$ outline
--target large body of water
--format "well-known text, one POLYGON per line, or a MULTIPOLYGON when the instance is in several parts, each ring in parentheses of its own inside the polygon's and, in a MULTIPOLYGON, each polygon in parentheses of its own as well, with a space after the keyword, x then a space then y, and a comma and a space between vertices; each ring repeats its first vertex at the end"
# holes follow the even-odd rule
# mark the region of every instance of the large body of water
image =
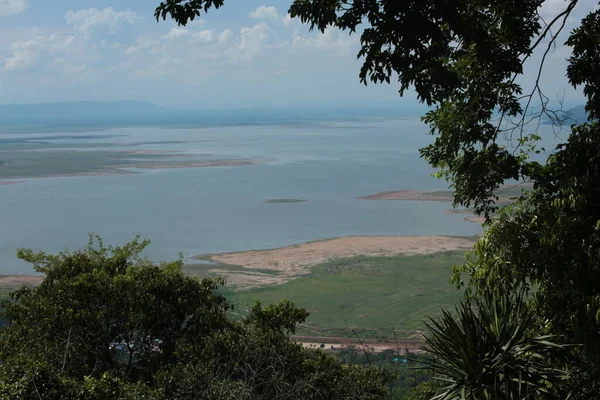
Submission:
MULTIPOLYGON (((138 234, 153 241, 146 254, 157 261, 175 259, 181 251, 185 257, 206 253, 277 247, 317 239, 354 235, 471 235, 481 232, 481 226, 463 220, 464 215, 449 214, 450 204, 437 202, 392 201, 367 201, 357 197, 388 190, 411 189, 447 189, 447 183, 431 177, 432 169, 419 156, 418 149, 431 142, 427 127, 415 119, 377 120, 287 126, 237 126, 190 129, 153 128, 128 128, 89 133, 95 138, 64 140, 60 143, 127 143, 173 141, 187 141, 191 143, 141 145, 134 149, 169 150, 212 154, 214 158, 248 157, 274 159, 261 165, 157 170, 143 170, 140 174, 26 179, 24 184, 0 186, 0 274, 28 274, 32 268, 16 259, 16 248, 25 247, 52 252, 83 247, 90 232, 99 233, 109 244, 121 244, 138 234), (266 204, 263 200, 271 198, 295 198, 308 200, 302 203, 266 204)), ((79 137, 87 133, 70 132, 65 134, 79 137)), ((44 132, 36 132, 31 137, 38 137, 44 132)))

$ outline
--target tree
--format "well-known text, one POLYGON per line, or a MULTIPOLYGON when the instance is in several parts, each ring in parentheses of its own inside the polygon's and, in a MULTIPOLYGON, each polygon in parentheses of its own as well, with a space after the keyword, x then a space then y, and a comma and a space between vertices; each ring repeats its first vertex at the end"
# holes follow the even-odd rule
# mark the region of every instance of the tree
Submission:
POLYGON ((491 287, 508 292, 525 283, 531 284, 534 289, 532 296, 536 311, 549 323, 548 327, 554 332, 581 346, 572 347, 566 361, 572 370, 574 392, 587 399, 597 398, 600 379, 600 333, 598 296, 600 291, 600 155, 599 126, 595 123, 574 127, 567 143, 557 152, 537 172, 535 188, 524 196, 522 200, 503 211, 477 244, 473 256, 467 264, 455 270, 454 282, 461 284, 460 274, 467 273, 473 291, 484 291, 491 287))
POLYGON ((49 255, 25 250, 18 251, 20 258, 33 264, 37 272, 45 274, 43 282, 36 288, 24 287, 12 293, 12 298, 4 304, 6 317, 11 321, 0 337, 0 399, 192 399, 197 398, 218 399, 351 398, 380 399, 385 395, 390 377, 379 369, 342 365, 323 353, 305 349, 287 337, 309 314, 288 302, 265 307, 257 303, 245 318, 233 321, 226 315, 231 308, 218 290, 224 282, 220 279, 197 280, 183 274, 181 260, 157 265, 139 255, 149 242, 137 239, 121 247, 105 247, 101 239, 92 237, 86 250, 49 255))
POLYGON ((136 240, 121 247, 105 248, 100 238, 92 238, 86 251, 72 253, 62 252, 55 256, 21 249, 18 257, 32 264, 36 271, 46 275, 43 283, 34 289, 25 286, 12 295, 17 302, 7 304, 6 317, 12 322, 3 336, 0 358, 7 360, 12 353, 26 354, 33 359, 44 359, 49 365, 60 365, 61 373, 83 376, 121 369, 122 374, 133 380, 148 379, 156 369, 177 359, 176 349, 230 327, 225 315, 229 307, 224 298, 214 292, 222 282, 218 280, 198 281, 186 278, 181 272, 181 261, 156 266, 138 255, 150 242, 136 240), (123 353, 124 359, 115 356, 115 352, 123 353))
POLYGON ((406 398, 406 400, 430 400, 437 395, 437 393, 443 388, 442 382, 438 380, 433 379, 422 383, 415 387, 406 398))
POLYGON ((538 318, 527 305, 523 291, 519 291, 515 294, 507 293, 500 295, 488 292, 479 297, 462 302, 453 314, 445 310, 439 320, 431 320, 427 325, 430 334, 426 338, 425 349, 429 358, 423 363, 437 375, 441 385, 433 399, 438 400, 462 399, 467 400, 488 399, 521 400, 545 398, 565 399, 564 395, 557 396, 553 394, 565 376, 565 373, 552 364, 552 356, 563 351, 565 346, 552 342, 556 339, 550 335, 537 336, 538 318))
MULTIPOLYGON (((569 368, 574 398, 588 399, 599 398, 600 366, 600 325, 597 318, 600 313, 600 259, 598 238, 600 215, 599 176, 598 172, 600 99, 600 10, 592 11, 571 34, 566 43, 573 50, 566 73, 572 86, 582 87, 587 100, 589 123, 573 127, 568 141, 558 146, 546 163, 533 162, 529 156, 537 151, 534 143, 539 139, 536 120, 544 116, 559 124, 564 123, 564 114, 549 109, 547 97, 540 86, 540 78, 546 58, 580 0, 564 0, 564 9, 548 22, 537 11, 548 0, 417 0, 397 1, 375 0, 294 0, 289 14, 321 31, 333 27, 355 33, 360 31, 361 49, 358 56, 365 59, 359 75, 361 82, 390 82, 397 75, 401 94, 411 86, 431 110, 424 117, 436 139, 433 144, 421 150, 421 154, 448 179, 454 189, 455 205, 471 206, 488 218, 488 231, 478 243, 472 260, 456 270, 455 281, 461 283, 461 273, 468 272, 470 291, 476 294, 488 290, 509 292, 524 285, 533 288, 534 305, 545 323, 537 327, 562 335, 567 341, 584 345, 572 347, 569 356, 558 361, 569 368), (492 222, 492 216, 498 210, 496 193, 507 180, 532 183, 532 189, 492 222), (525 93, 517 79, 523 75, 523 65, 537 50, 542 56, 538 72, 532 83, 533 89, 525 93), (505 137, 515 142, 515 149, 503 141, 505 137)), ((182 25, 211 8, 223 6, 223 0, 165 0, 156 9, 156 19, 170 17, 182 25)))

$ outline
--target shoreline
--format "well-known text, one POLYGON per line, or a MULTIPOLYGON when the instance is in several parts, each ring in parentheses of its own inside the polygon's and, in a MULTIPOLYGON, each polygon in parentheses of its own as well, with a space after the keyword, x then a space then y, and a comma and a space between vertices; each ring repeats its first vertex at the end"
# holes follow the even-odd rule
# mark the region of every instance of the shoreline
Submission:
POLYGON ((478 238, 477 236, 453 236, 431 235, 429 236, 351 236, 300 243, 278 248, 197 255, 191 258, 198 261, 197 265, 188 263, 188 267, 203 265, 202 261, 210 261, 212 265, 204 265, 207 273, 225 277, 228 284, 245 289, 263 286, 282 284, 310 273, 313 266, 332 260, 361 256, 382 257, 422 255, 471 249, 478 238))
MULTIPOLYGON (((358 199, 365 200, 388 201, 427 201, 450 202, 454 202, 454 192, 451 190, 421 190, 403 189, 405 190, 385 191, 365 196, 358 197, 358 199)), ((497 194, 498 198, 495 203, 506 203, 511 202, 514 197, 517 197, 521 194, 520 189, 532 189, 532 183, 520 183, 518 184, 501 186, 497 194)))
MULTIPOLYGON (((198 263, 187 263, 182 271, 192 276, 198 276, 193 269, 199 266, 205 267, 207 273, 224 277, 229 285, 245 289, 282 284, 310 273, 313 266, 332 260, 361 256, 382 257, 423 255, 471 249, 479 236, 457 236, 430 235, 426 236, 350 236, 305 242, 277 248, 207 254, 192 256, 198 263), (211 264, 203 264, 202 261, 210 261, 211 264)), ((0 275, 0 287, 15 288, 23 284, 34 285, 41 283, 44 277, 40 275, 0 275)))
POLYGON ((386 191, 364 196, 358 197, 358 199, 363 200, 390 201, 428 201, 451 202, 453 201, 453 192, 448 190, 447 191, 439 190, 438 191, 432 190, 418 190, 406 189, 408 190, 386 191))
MULTIPOLYGON (((377 193, 370 195, 358 197, 361 200, 384 201, 428 201, 454 203, 454 192, 450 190, 409 190, 386 191, 377 193)), ((528 183, 522 183, 515 185, 503 185, 498 193, 498 198, 495 203, 500 206, 508 204, 512 202, 514 198, 519 196, 521 189, 531 189, 532 185, 528 183)), ((461 208, 446 209, 446 213, 459 215, 464 214, 463 220, 470 223, 481 224, 486 222, 486 217, 475 215, 471 209, 461 208)))
POLYGON ((448 209, 450 210, 446 210, 446 213, 458 215, 466 215, 463 218, 464 221, 472 223, 482 224, 486 222, 486 220, 484 216, 479 216, 473 213, 471 210, 467 209, 448 209))

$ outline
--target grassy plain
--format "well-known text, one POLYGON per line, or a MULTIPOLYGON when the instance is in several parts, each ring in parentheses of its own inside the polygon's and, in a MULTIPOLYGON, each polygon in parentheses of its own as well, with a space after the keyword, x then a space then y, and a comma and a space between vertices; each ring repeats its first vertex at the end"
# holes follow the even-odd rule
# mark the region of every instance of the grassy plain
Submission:
MULTIPOLYGON (((226 287, 221 291, 235 307, 234 311, 242 315, 257 301, 267 304, 275 303, 287 299, 308 310, 311 314, 307 322, 297 333, 303 335, 353 337, 355 329, 362 338, 377 337, 391 337, 393 327, 397 332, 424 330, 423 320, 438 315, 441 309, 455 304, 463 295, 449 283, 451 267, 464 262, 464 250, 421 255, 376 257, 372 256, 360 256, 324 262, 313 267, 308 274, 280 285, 273 285, 241 291, 233 287, 226 287)), ((215 265, 197 264, 186 266, 186 272, 196 277, 210 277, 215 265)), ((13 282, 4 282, 0 287, 0 297, 4 299, 15 286, 13 282)), ((241 266, 220 265, 219 269, 248 271, 241 266)), ((277 273, 271 270, 253 270, 267 277, 277 273)))
POLYGON ((361 256, 327 262, 314 266, 310 274, 281 285, 276 285, 242 291, 225 291, 225 295, 236 307, 237 311, 242 313, 256 301, 268 304, 288 299, 311 312, 306 326, 300 331, 305 333, 341 336, 351 336, 353 328, 360 329, 365 328, 387 330, 392 329, 410 331, 424 329, 423 320, 439 313, 442 308, 456 303, 462 295, 449 281, 452 266, 464 262, 464 250, 423 255, 382 257, 361 256))

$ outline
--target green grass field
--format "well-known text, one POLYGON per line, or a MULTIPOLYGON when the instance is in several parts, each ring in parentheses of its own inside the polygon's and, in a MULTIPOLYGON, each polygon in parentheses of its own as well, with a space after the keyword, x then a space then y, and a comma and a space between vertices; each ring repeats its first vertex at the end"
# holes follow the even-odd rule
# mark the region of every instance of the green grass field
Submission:
POLYGON ((332 261, 315 266, 311 274, 282 285, 273 286, 236 292, 231 291, 224 293, 241 313, 257 300, 267 304, 289 299, 299 306, 307 309, 311 314, 307 322, 309 328, 342 336, 351 336, 353 328, 367 328, 407 330, 424 329, 423 320, 429 316, 439 315, 440 309, 454 304, 463 296, 449 281, 452 266, 464 262, 464 251, 415 256, 377 257, 357 257, 332 261))
MULTIPOLYGON (((357 330, 361 337, 390 337, 392 328, 398 331, 411 331, 424 329, 423 320, 438 315, 441 309, 456 304, 462 295, 449 281, 452 266, 464 262, 464 251, 457 251, 414 256, 374 257, 363 256, 331 261, 314 266, 310 274, 284 284, 236 292, 230 288, 224 288, 223 293, 235 307, 234 311, 243 314, 256 301, 268 304, 288 299, 312 313, 305 325, 299 329, 298 334, 330 336, 354 336, 353 329, 357 330)), ((209 277, 214 265, 195 264, 186 266, 186 272, 196 277, 209 277)), ((0 288, 0 298, 5 299, 12 288, 0 288)), ((243 271, 243 266, 219 266, 228 269, 243 271)), ((265 273, 274 271, 257 271, 265 273)))

